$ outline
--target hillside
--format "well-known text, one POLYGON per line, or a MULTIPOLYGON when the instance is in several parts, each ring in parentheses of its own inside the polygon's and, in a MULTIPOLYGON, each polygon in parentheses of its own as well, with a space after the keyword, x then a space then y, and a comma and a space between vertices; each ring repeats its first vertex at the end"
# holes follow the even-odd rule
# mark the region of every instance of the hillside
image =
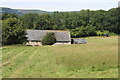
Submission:
POLYGON ((41 14, 48 13, 49 14, 53 12, 49 12, 40 10, 33 10, 21 9, 16 9, 17 11, 23 14, 30 13, 36 13, 41 14))
POLYGON ((35 13, 42 14, 46 13, 51 14, 53 12, 49 12, 40 10, 33 10, 21 9, 12 9, 10 8, 0 7, 1 11, 0 10, 0 14, 6 14, 4 13, 13 14, 22 15, 28 13, 35 13))
POLYGON ((6 14, 4 13, 12 14, 23 15, 21 12, 19 12, 16 10, 9 8, 0 7, 0 14, 6 14))

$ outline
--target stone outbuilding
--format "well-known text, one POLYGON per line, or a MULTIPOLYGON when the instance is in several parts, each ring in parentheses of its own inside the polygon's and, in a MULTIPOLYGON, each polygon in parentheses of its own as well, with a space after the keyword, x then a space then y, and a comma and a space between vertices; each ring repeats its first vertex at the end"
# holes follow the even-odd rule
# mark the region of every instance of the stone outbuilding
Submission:
POLYGON ((27 41, 26 45, 38 46, 43 44, 41 44, 42 39, 46 34, 46 33, 50 32, 54 32, 55 34, 56 40, 57 40, 55 44, 53 45, 62 44, 71 44, 71 40, 70 33, 69 31, 65 31, 53 30, 27 30, 27 34, 26 37, 28 38, 27 41))

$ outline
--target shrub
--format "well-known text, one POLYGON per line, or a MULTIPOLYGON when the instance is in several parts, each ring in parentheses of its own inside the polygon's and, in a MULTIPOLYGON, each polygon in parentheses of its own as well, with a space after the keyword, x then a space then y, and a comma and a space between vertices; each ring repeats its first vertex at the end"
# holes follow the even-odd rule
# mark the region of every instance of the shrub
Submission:
POLYGON ((103 33, 100 31, 96 31, 97 36, 102 36, 103 33))
POLYGON ((52 32, 47 33, 43 38, 42 41, 42 45, 54 45, 52 44, 56 43, 56 38, 54 33, 52 32))
POLYGON ((117 34, 112 32, 110 32, 110 36, 117 36, 117 34))
POLYGON ((102 30, 104 31, 96 31, 97 36, 103 36, 107 34, 108 35, 111 33, 107 30, 102 30))

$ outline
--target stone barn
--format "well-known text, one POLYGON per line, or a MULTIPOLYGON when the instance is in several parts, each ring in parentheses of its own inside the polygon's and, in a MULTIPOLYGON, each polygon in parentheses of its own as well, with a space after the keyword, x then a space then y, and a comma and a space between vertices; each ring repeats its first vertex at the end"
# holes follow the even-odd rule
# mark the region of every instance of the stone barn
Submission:
POLYGON ((46 33, 50 32, 54 32, 55 34, 56 40, 57 40, 55 44, 53 45, 62 44, 71 44, 71 40, 70 33, 69 31, 65 31, 51 30, 27 30, 27 34, 26 37, 28 38, 27 41, 26 45, 30 45, 35 46, 42 45, 41 42, 42 38, 46 35, 46 33))
POLYGON ((85 39, 71 39, 71 43, 74 44, 86 44, 87 43, 85 39))

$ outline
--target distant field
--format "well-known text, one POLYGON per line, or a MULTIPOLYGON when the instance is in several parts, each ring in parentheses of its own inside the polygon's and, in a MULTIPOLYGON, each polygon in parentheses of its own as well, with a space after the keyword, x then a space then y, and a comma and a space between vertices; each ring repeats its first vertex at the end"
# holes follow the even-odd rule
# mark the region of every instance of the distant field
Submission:
POLYGON ((90 37, 86 38, 87 42, 87 44, 67 45, 47 46, 35 46, 37 47, 32 46, 14 45, 10 46, 6 46, 2 48, 3 70, 3 77, 15 78, 59 78, 117 78, 118 76, 118 68, 117 64, 118 60, 118 38, 117 36, 115 37, 110 37, 106 38, 100 37, 90 37))

